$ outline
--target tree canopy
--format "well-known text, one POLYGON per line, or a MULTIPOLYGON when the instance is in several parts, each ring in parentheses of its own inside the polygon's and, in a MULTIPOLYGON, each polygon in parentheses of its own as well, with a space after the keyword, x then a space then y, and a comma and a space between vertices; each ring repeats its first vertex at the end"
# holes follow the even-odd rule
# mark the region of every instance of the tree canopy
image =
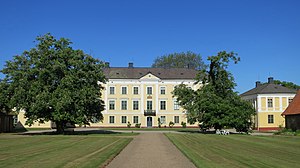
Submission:
POLYGON ((206 68, 205 67, 205 65, 200 54, 197 54, 190 51, 186 52, 176 53, 174 53, 157 57, 152 65, 152 67, 161 68, 186 68, 197 69, 197 70, 206 68))
POLYGON ((300 88, 300 86, 292 82, 281 81, 279 80, 274 80, 275 85, 276 84, 280 84, 279 85, 292 89, 294 89, 299 90, 300 88))
POLYGON ((223 52, 219 52, 217 56, 207 57, 210 62, 208 69, 205 69, 198 72, 197 79, 198 83, 202 85, 199 89, 195 91, 187 87, 183 84, 176 86, 173 92, 179 103, 187 112, 188 122, 191 123, 199 122, 204 129, 213 127, 216 129, 221 129, 225 127, 230 127, 235 128, 239 131, 247 131, 252 123, 251 117, 255 114, 255 111, 251 104, 241 99, 236 92, 233 91, 235 86, 234 79, 231 73, 227 70, 228 64, 231 60, 235 63, 239 62, 240 59, 234 52, 228 53, 224 51, 223 52))
POLYGON ((26 124, 31 125, 36 121, 42 123, 46 121, 51 121, 56 123, 57 131, 62 133, 66 123, 77 124, 88 124, 96 119, 101 121, 103 117, 101 112, 104 108, 103 101, 100 99, 102 86, 98 82, 105 82, 105 78, 102 70, 104 66, 103 62, 93 58, 89 55, 85 54, 82 50, 76 50, 71 47, 72 42, 64 38, 56 39, 49 33, 42 36, 38 36, 36 39, 37 42, 36 47, 24 52, 20 55, 14 56, 13 60, 7 62, 4 68, 1 72, 6 75, 0 86, 6 88, 0 91, 0 92, 10 98, 6 103, 2 100, 5 104, 18 110, 25 110, 26 124))

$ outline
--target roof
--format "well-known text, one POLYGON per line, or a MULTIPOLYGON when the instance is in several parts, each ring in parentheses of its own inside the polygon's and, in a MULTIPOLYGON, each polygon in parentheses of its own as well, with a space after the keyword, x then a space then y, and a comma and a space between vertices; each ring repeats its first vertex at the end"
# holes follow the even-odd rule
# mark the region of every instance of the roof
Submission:
POLYGON ((257 87, 245 92, 246 93, 241 94, 241 96, 255 95, 260 94, 273 94, 284 93, 288 93, 295 94, 296 92, 296 90, 287 88, 277 84, 271 83, 265 83, 267 84, 262 84, 258 86, 257 87))
POLYGON ((107 79, 139 79, 144 76, 150 73, 161 79, 192 79, 196 78, 197 70, 185 68, 146 68, 126 67, 110 67, 104 69, 104 73, 107 79))
POLYGON ((289 105, 286 110, 281 114, 283 115, 293 115, 300 114, 300 90, 299 90, 293 100, 289 105))

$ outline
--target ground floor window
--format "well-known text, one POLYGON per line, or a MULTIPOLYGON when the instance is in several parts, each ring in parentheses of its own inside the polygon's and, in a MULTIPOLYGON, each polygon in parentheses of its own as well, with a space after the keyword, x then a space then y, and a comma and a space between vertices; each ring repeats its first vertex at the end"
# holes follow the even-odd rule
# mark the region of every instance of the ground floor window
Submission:
POLYGON ((121 121, 123 123, 127 123, 127 116, 122 116, 121 121))
POLYGON ((268 123, 270 124, 274 123, 274 116, 272 115, 268 115, 268 123))
POLYGON ((134 124, 138 123, 138 116, 133 116, 133 123, 136 123, 134 124))
POLYGON ((174 123, 179 123, 179 116, 174 116, 174 123))
POLYGON ((161 116, 160 119, 161 124, 166 124, 166 116, 161 116))
POLYGON ((109 116, 109 123, 115 123, 115 117, 113 116, 109 116))

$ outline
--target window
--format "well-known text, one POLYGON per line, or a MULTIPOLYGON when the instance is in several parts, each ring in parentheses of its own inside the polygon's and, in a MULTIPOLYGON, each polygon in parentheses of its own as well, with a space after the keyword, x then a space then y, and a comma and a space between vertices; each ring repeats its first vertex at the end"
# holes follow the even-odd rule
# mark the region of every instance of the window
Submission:
POLYGON ((166 116, 161 116, 160 119, 161 124, 166 124, 166 116))
POLYGON ((152 95, 152 87, 147 87, 147 93, 148 95, 152 95))
POLYGON ((177 100, 174 100, 174 110, 179 110, 179 104, 177 100))
POLYGON ((138 116, 133 116, 133 123, 136 123, 134 124, 138 123, 138 118, 139 120, 138 116))
POLYGON ((109 100, 109 110, 114 110, 115 108, 115 101, 113 100, 109 100))
POLYGON ((179 123, 179 116, 174 116, 174 123, 179 123))
POLYGON ((139 101, 133 101, 133 110, 139 110, 139 101))
POLYGON ((115 94, 115 87, 110 87, 109 90, 109 94, 115 94))
POLYGON ((147 110, 152 110, 152 101, 147 101, 147 110))
POLYGON ((139 88, 137 87, 133 87, 133 94, 135 94, 135 95, 139 94, 139 88))
POLYGON ((160 94, 165 95, 166 93, 166 87, 161 87, 160 90, 160 94))
POLYGON ((127 100, 122 100, 121 103, 121 110, 127 110, 127 100))
POLYGON ((289 105, 293 100, 293 98, 289 98, 288 102, 289 100, 289 105))
POLYGON ((121 93, 123 94, 127 94, 127 87, 122 87, 122 89, 121 93))
POLYGON ((166 101, 160 101, 160 110, 166 110, 166 101))
POLYGON ((124 123, 127 123, 127 116, 123 116, 121 117, 121 121, 124 125, 124 123))
POLYGON ((273 99, 269 98, 268 101, 268 107, 271 108, 273 107, 273 99))
POLYGON ((268 115, 268 123, 270 124, 274 123, 274 116, 272 115, 268 115))
POLYGON ((109 116, 109 123, 115 123, 115 117, 113 116, 109 116))

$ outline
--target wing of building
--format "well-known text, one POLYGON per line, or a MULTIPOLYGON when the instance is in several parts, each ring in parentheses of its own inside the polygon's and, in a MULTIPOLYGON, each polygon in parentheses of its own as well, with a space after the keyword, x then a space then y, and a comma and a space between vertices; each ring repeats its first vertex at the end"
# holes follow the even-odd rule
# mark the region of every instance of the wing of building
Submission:
POLYGON ((300 90, 299 90, 293 100, 288 107, 282 114, 284 117, 285 115, 285 124, 286 128, 291 129, 295 131, 296 130, 300 130, 300 90))
POLYGON ((178 103, 172 94, 175 86, 182 83, 196 90, 200 85, 194 85, 197 71, 193 69, 183 68, 143 68, 135 67, 130 62, 128 67, 109 67, 104 70, 104 72, 109 82, 103 85, 105 89, 103 91, 102 96, 104 100, 106 109, 102 113, 104 117, 103 123, 93 124, 90 126, 117 127, 127 127, 128 122, 134 126, 141 123, 141 127, 158 127, 158 119, 160 119, 161 127, 168 126, 171 121, 174 122, 174 126, 181 127, 181 122, 187 123, 187 119, 183 109, 179 107, 178 103))
POLYGON ((247 100, 251 102, 255 108, 257 113, 254 120, 255 126, 256 129, 261 131, 272 130, 277 130, 280 126, 285 127, 285 121, 281 114, 288 106, 292 101, 296 93, 296 90, 291 89, 284 87, 280 85, 274 84, 274 80, 271 76, 266 84, 262 84, 256 81, 256 87, 242 94, 241 95, 242 99, 247 100))

